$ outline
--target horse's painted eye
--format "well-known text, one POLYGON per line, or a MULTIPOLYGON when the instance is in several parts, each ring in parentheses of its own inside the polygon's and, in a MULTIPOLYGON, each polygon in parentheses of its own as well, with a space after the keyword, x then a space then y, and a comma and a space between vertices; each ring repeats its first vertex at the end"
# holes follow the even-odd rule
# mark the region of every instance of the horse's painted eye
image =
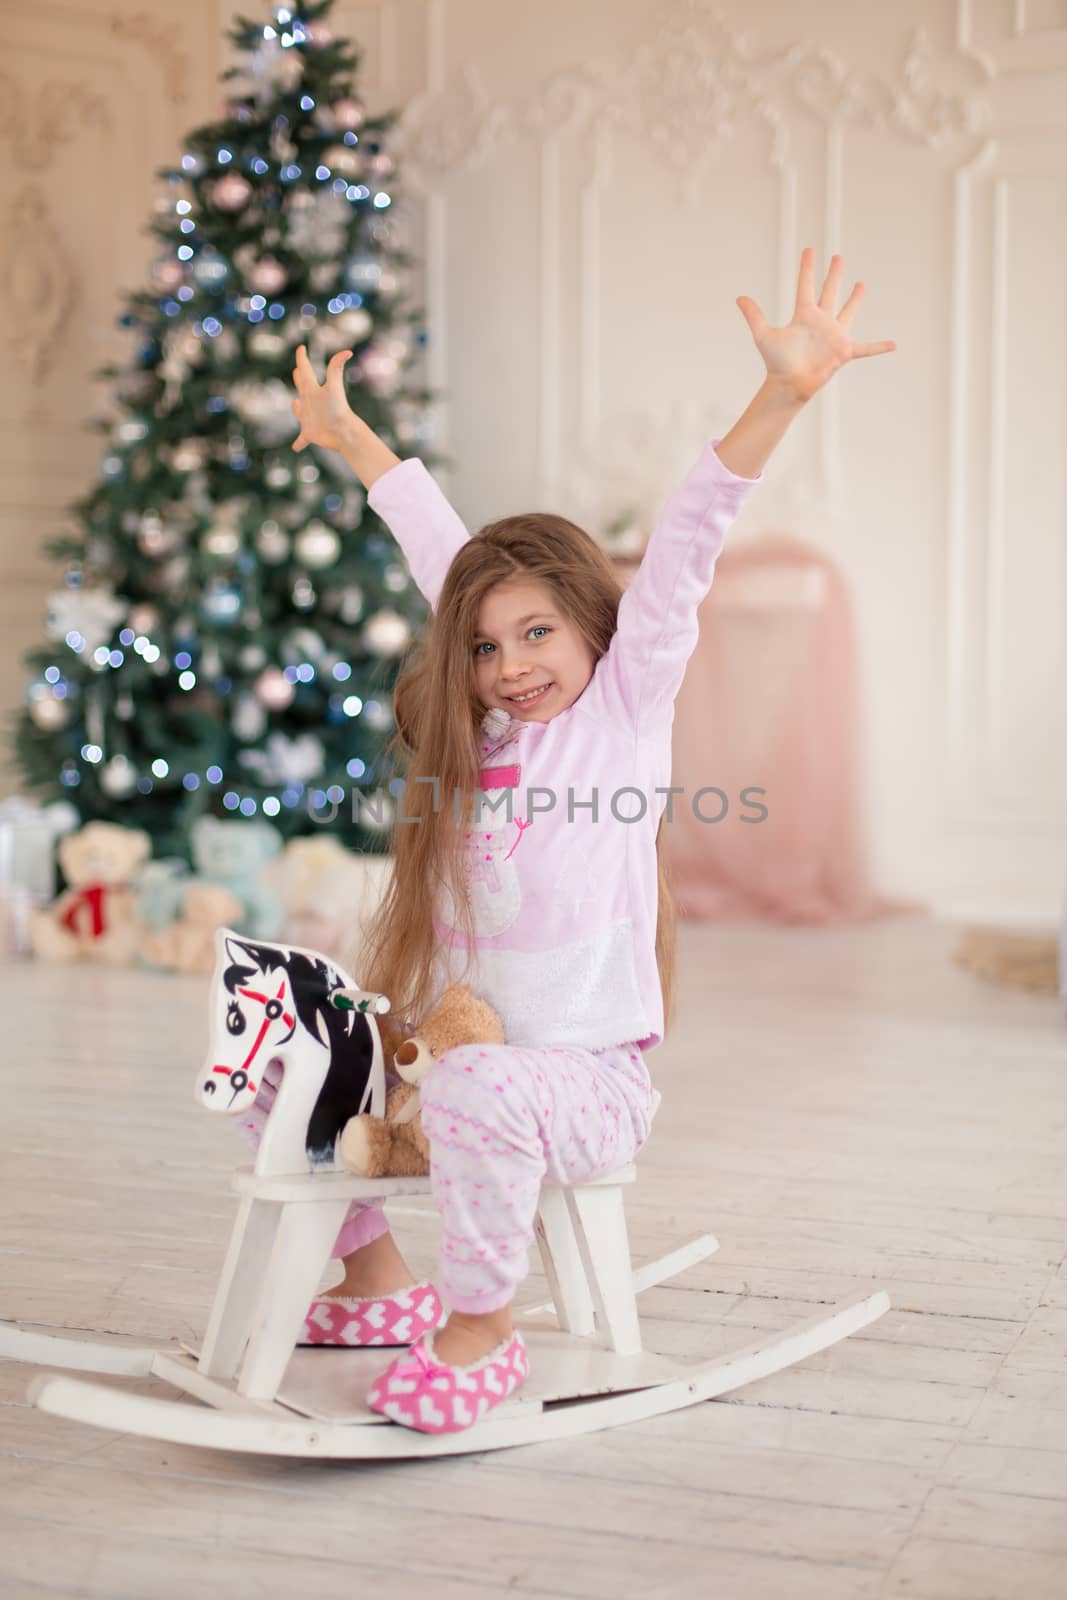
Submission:
POLYGON ((245 1030, 245 1019, 239 1006, 235 1003, 231 1003, 227 1011, 226 1024, 230 1035, 240 1035, 245 1030))
POLYGON ((205 1081, 203 1088, 203 1092, 209 1095, 213 1095, 216 1090, 216 1083, 210 1079, 205 1081))
POLYGON ((276 999, 270 999, 265 1006, 265 1015, 267 1020, 271 1021, 275 1020, 282 1015, 282 1004, 276 999))

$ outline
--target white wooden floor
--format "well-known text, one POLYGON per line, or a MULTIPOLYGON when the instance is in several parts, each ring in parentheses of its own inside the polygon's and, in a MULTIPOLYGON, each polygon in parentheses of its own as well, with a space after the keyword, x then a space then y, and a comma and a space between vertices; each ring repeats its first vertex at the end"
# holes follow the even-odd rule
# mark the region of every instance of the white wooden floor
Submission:
MULTIPOLYGON (((651 1059, 664 1102, 629 1211, 637 1262, 704 1228, 720 1236, 720 1253, 642 1301, 666 1347, 693 1358, 730 1348, 842 1298, 886 1287, 894 1309, 870 1329, 805 1364, 713 1403, 591 1438, 437 1463, 327 1466, 194 1451, 67 1425, 25 1406, 26 1368, 0 1363, 0 1593, 6 1596, 76 1595, 156 1600, 191 1596, 444 1600, 505 1593, 589 1600, 842 1600, 846 1597, 1060 1600, 1067 1594, 1067 1034, 1057 1002, 986 987, 948 963, 954 931, 910 919, 855 932, 683 927, 679 1030, 651 1059)), ((92 1329, 144 1339, 195 1338, 203 1327, 233 1208, 226 1177, 245 1149, 231 1127, 196 1108, 191 1082, 206 1039, 201 981, 24 966, 2 969, 0 1316, 46 1329, 92 1329)), ((415 1267, 433 1267, 432 1212, 394 1218, 415 1267)))

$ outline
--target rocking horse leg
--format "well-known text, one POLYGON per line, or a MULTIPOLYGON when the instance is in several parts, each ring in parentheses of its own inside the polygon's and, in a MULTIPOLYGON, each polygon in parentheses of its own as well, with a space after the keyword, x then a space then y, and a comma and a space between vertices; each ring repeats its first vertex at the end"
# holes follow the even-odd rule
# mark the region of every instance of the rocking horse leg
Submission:
POLYGON ((620 1355, 638 1354, 642 1347, 622 1192, 620 1185, 569 1188, 565 1193, 595 1311, 597 1329, 603 1343, 620 1355))
POLYGON ((238 1393, 253 1399, 273 1399, 293 1352, 321 1275, 348 1210, 348 1199, 285 1204, 277 1229, 274 1246, 254 1311, 247 1350, 237 1383, 238 1393))
POLYGON ((235 1375, 251 1330, 258 1298, 264 1282, 281 1215, 281 1204, 246 1197, 241 1200, 199 1358, 199 1370, 206 1376, 227 1380, 235 1375))
POLYGON ((580 1336, 591 1335, 595 1330, 594 1308, 574 1226, 564 1190, 553 1188, 542 1188, 536 1225, 536 1234, 543 1266, 561 1330, 580 1336))

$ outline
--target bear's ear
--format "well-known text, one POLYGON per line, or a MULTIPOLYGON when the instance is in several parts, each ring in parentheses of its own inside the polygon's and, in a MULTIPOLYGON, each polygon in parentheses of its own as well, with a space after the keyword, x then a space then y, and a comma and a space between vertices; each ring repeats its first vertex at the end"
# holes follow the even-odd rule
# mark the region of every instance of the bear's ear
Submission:
POLYGON ((129 830, 134 847, 134 853, 131 865, 138 866, 148 860, 151 854, 151 839, 148 833, 142 830, 129 830))

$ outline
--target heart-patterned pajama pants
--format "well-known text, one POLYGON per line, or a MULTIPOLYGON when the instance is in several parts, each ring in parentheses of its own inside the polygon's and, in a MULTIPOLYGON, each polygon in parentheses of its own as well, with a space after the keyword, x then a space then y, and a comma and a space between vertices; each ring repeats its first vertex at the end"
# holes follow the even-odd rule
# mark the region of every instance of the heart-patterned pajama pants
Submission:
MULTIPOLYGON (((440 1291, 450 1308, 473 1313, 491 1312, 509 1303, 527 1272, 541 1183, 579 1184, 630 1161, 645 1142, 650 1128, 652 1087, 642 1051, 633 1043, 596 1051, 577 1046, 531 1047, 486 1044, 458 1046, 442 1055, 429 1070, 421 1089, 422 1121, 430 1143, 432 1195, 441 1220, 440 1291)), ((332 1251, 334 1258, 346 1255, 389 1231, 380 1203, 353 1203, 332 1251)), ((241 1126, 253 1145, 257 1145, 279 1081, 268 1067, 261 1092, 241 1126)))

